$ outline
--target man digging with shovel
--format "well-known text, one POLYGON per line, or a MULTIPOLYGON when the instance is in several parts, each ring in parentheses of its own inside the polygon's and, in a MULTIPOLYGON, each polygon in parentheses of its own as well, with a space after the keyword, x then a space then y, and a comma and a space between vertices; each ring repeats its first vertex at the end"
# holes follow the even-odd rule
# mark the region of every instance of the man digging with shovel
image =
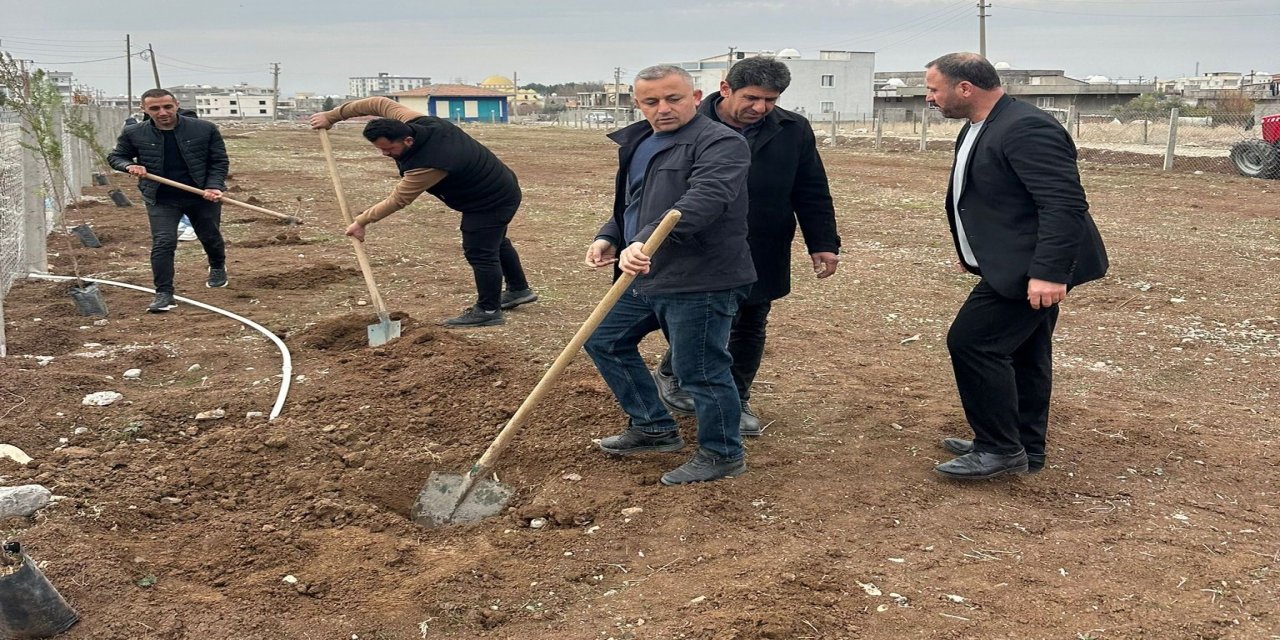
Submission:
POLYGON ((385 156, 394 159, 402 177, 391 195, 355 217, 345 234, 363 241, 367 226, 405 207, 426 191, 450 208, 462 213, 461 228, 464 256, 472 268, 478 296, 476 304, 442 324, 453 327, 491 326, 505 323, 503 311, 538 299, 528 283, 516 251, 507 236, 507 229, 521 202, 521 191, 514 173, 489 150, 449 121, 415 112, 385 97, 372 97, 343 104, 335 109, 315 114, 309 119, 313 129, 328 129, 344 119, 360 116, 380 116, 366 125, 362 134, 385 156), (505 278, 508 290, 501 289, 505 278))

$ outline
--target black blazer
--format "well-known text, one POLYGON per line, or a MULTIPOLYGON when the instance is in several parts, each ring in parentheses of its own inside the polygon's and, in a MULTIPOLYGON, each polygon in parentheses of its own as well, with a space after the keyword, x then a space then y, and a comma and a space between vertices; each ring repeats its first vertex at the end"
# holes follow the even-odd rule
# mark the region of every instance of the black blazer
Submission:
MULTIPOLYGON (((191 176, 200 188, 226 190, 225 180, 229 169, 229 161, 224 142, 217 127, 212 123, 179 113, 175 131, 179 148, 191 176)), ((108 155, 108 162, 112 168, 124 172, 130 164, 139 164, 145 167, 149 173, 164 177, 164 144, 162 134, 149 119, 143 123, 127 126, 120 133, 116 146, 108 155)), ((139 178, 139 188, 145 202, 155 205, 159 183, 139 178)))
MULTIPOLYGON (((959 207, 964 229, 979 268, 965 267, 984 278, 1002 296, 1024 300, 1029 277, 1074 286, 1103 277, 1108 267, 1107 255, 1095 223, 1091 217, 1078 173, 1076 147, 1066 130, 1051 116, 1033 105, 1003 95, 984 122, 969 157, 959 207)), ((960 255, 952 199, 952 183, 949 179, 945 207, 956 250, 960 255)), ((957 138, 956 151, 970 127, 966 124, 957 138)))
MULTIPOLYGON (((764 119, 750 144, 752 157, 748 180, 749 204, 749 246, 758 278, 747 300, 746 304, 762 304, 788 295, 791 289, 791 251, 798 221, 809 253, 827 252, 838 253, 841 245, 826 171, 817 150, 813 127, 807 118, 781 108, 775 108, 764 119)), ((717 93, 703 99, 698 112, 718 121, 715 108, 723 98, 717 93)))

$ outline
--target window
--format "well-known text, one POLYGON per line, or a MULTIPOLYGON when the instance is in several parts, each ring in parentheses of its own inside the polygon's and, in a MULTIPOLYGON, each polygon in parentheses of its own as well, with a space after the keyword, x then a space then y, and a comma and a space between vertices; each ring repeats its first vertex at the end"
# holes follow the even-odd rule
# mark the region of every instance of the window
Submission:
POLYGON ((237 114, 237 110, 235 109, 230 109, 230 113, 231 115, 235 115, 237 114))
POLYGON ((1036 102, 1036 106, 1042 109, 1049 108, 1053 108, 1055 105, 1055 98, 1051 96, 1047 97, 1037 97, 1036 102))
POLYGON ((825 87, 834 87, 834 74, 825 74, 821 76, 820 86, 825 87))
POLYGON ((260 106, 264 106, 268 103, 264 100, 260 100, 259 103, 260 106))
POLYGON ((259 112, 261 114, 266 114, 269 112, 265 109, 260 109, 259 112))
POLYGON ((834 101, 823 101, 820 103, 821 113, 830 113, 834 111, 834 101))

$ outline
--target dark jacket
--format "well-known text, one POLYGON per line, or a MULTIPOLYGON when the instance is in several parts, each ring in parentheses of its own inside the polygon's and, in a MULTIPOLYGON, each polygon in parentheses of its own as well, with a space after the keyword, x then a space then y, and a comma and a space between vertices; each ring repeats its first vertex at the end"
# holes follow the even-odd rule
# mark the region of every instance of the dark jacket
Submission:
MULTIPOLYGON (((791 287, 791 250, 798 220, 809 253, 829 252, 838 254, 841 244, 826 172, 818 152, 812 126, 806 118, 776 107, 759 123, 759 130, 750 141, 752 157, 748 180, 749 202, 749 244, 758 278, 752 289, 746 304, 759 304, 787 296, 791 287)), ((715 110, 722 98, 718 93, 705 99, 698 110, 713 120, 719 120, 715 110)))
MULTIPOLYGON (((698 114, 689 123, 673 133, 671 146, 653 156, 647 168, 640 204, 637 235, 628 241, 647 241, 668 209, 678 209, 683 217, 654 256, 650 272, 636 279, 636 285, 643 294, 666 294, 723 290, 751 284, 756 278, 746 239, 748 210, 746 182, 751 155, 744 139, 730 129, 698 114)), ((637 146, 654 132, 648 121, 640 121, 607 136, 620 145, 613 217, 602 226, 598 236, 609 238, 621 250, 628 166, 637 146)))
MULTIPOLYGON (((1051 116, 1035 106, 1004 95, 995 105, 978 134, 968 162, 959 207, 964 229, 979 268, 968 270, 983 277, 1002 296, 1021 300, 1026 298, 1029 277, 1072 286, 1103 277, 1109 265, 1103 242, 1090 213, 1078 172, 1076 147, 1065 129, 1051 116)), ((953 216, 952 187, 949 181, 945 206, 957 255, 961 252, 953 216)), ((970 126, 966 123, 956 142, 957 151, 970 126)))
MULTIPOLYGON (((200 188, 226 190, 225 180, 229 167, 229 160, 223 140, 216 126, 206 121, 180 114, 174 131, 189 173, 200 188)), ((151 120, 139 124, 126 126, 119 136, 116 147, 108 154, 108 160, 113 169, 124 172, 130 164, 140 164, 149 172, 163 177, 164 157, 164 144, 162 134, 151 120)), ((159 184, 149 180, 139 179, 139 189, 148 204, 156 204, 156 194, 159 184)))
POLYGON ((411 169, 439 169, 447 172, 446 177, 426 190, 452 209, 463 213, 514 212, 521 202, 521 191, 514 173, 487 148, 451 122, 432 116, 422 116, 407 123, 413 131, 414 143, 407 154, 396 160, 400 175, 411 169))

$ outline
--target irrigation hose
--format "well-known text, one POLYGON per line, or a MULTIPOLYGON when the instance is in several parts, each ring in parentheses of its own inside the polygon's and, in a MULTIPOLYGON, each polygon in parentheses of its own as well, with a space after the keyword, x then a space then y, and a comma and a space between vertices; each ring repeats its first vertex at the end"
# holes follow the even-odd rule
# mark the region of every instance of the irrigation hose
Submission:
MULTIPOLYGON (((175 300, 217 313, 242 323, 258 331, 275 343, 280 352, 282 360, 282 382, 274 405, 268 419, 273 421, 280 414, 289 390, 292 377, 292 359, 288 348, 275 334, 253 321, 226 310, 191 299, 174 295, 175 300)), ((78 280, 121 287, 154 294, 155 290, 132 284, 108 280, 85 277, 60 276, 44 273, 29 273, 28 277, 35 279, 63 281, 78 280)))

